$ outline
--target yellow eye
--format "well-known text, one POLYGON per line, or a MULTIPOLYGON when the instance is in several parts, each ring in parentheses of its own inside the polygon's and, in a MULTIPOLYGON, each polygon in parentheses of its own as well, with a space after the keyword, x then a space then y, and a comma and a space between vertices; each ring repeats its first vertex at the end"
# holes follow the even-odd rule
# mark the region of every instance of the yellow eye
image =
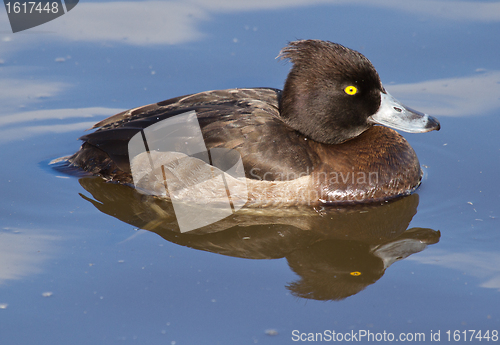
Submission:
POLYGON ((350 275, 354 276, 358 276, 361 275, 361 272, 357 271, 353 271, 355 272, 350 272, 350 275))
POLYGON ((348 86, 343 90, 349 95, 355 95, 357 93, 357 89, 356 87, 351 85, 352 86, 348 86))

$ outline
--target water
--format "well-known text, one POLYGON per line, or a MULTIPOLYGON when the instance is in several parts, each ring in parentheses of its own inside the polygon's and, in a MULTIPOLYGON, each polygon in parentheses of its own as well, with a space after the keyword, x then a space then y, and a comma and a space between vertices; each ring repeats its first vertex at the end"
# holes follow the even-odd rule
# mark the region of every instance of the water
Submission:
POLYGON ((1 166, 0 249, 0 344, 109 344, 120 343, 175 344, 288 344, 322 332, 326 341, 333 331, 343 334, 394 334, 425 343, 435 340, 454 342, 454 335, 473 343, 495 342, 491 335, 500 329, 500 258, 499 207, 500 127, 499 4, 495 2, 467 2, 429 1, 422 5, 379 2, 333 3, 327 1, 287 4, 271 1, 261 3, 196 1, 188 3, 122 2, 80 2, 71 12, 51 22, 25 32, 11 34, 5 11, 0 12, 0 155, 1 166), (300 210, 284 214, 276 212, 231 219, 208 235, 178 234, 168 230, 164 216, 126 187, 104 184, 99 179, 64 174, 47 165, 52 159, 76 152, 80 144, 76 139, 96 122, 119 111, 177 96, 212 89, 261 86, 281 88, 290 66, 274 59, 286 43, 297 38, 328 39, 360 51, 373 62, 389 92, 413 108, 438 116, 443 130, 425 134, 403 134, 415 149, 425 170, 425 180, 414 196, 380 207, 345 212, 300 210), (471 338, 472 330, 488 333, 490 340, 471 338))

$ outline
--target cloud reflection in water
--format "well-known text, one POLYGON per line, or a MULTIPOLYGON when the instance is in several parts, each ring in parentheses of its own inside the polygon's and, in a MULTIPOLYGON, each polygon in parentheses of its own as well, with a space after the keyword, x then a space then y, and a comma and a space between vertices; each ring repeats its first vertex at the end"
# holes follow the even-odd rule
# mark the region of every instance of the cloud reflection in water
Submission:
POLYGON ((44 232, 31 229, 28 230, 4 228, 0 233, 0 286, 9 280, 18 280, 30 275, 42 272, 42 267, 46 261, 54 254, 53 242, 60 239, 55 236, 43 234, 44 232))
MULTIPOLYGON (((364 6, 388 9, 409 14, 455 21, 468 21, 485 22, 500 21, 500 3, 464 1, 442 1, 430 0, 415 2, 406 2, 390 0, 294 0, 290 1, 280 0, 262 0, 254 1, 232 0, 193 0, 182 2, 178 1, 102 2, 80 3, 76 9, 55 20, 43 25, 43 31, 48 31, 55 37, 76 41, 117 42, 139 46, 169 44, 178 44, 198 40, 207 35, 199 29, 200 24, 214 19, 216 14, 237 13, 247 11, 260 11, 320 5, 331 6, 364 6)), ((6 16, 0 16, 0 30, 8 32, 10 28, 6 16)), ((27 41, 34 39, 28 35, 13 37, 27 41)))

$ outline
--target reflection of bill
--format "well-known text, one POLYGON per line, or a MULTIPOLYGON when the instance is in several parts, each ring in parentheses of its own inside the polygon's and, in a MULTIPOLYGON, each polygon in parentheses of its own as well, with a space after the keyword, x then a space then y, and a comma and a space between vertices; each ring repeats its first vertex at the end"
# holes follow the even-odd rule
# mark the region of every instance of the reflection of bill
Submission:
POLYGON ((128 144, 128 151, 133 181, 137 189, 143 193, 161 196, 168 196, 171 200, 181 232, 187 232, 211 224, 232 214, 243 206, 248 201, 248 196, 244 170, 241 156, 237 151, 223 148, 214 148, 207 151, 195 111, 191 111, 158 122, 142 130, 131 138, 128 144))
MULTIPOLYGON (((66 13, 61 0, 27 1, 16 1, 4 0, 6 10, 13 33, 29 29, 48 22, 66 13)), ((80 0, 64 0, 66 11, 69 11, 75 7, 80 0)))

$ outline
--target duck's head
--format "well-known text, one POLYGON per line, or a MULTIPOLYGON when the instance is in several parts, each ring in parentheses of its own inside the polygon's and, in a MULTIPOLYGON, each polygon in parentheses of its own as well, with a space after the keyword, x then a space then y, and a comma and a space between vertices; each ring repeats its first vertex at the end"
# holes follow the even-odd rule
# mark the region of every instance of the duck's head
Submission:
POLYGON ((279 57, 292 60, 293 66, 286 80, 280 104, 280 114, 284 121, 299 132, 316 141, 329 144, 337 144, 356 137, 373 125, 378 124, 413 133, 426 132, 440 129, 440 123, 432 117, 406 107, 396 100, 384 89, 377 72, 369 60, 360 53, 335 43, 317 40, 300 40, 292 42, 280 52, 279 57))

